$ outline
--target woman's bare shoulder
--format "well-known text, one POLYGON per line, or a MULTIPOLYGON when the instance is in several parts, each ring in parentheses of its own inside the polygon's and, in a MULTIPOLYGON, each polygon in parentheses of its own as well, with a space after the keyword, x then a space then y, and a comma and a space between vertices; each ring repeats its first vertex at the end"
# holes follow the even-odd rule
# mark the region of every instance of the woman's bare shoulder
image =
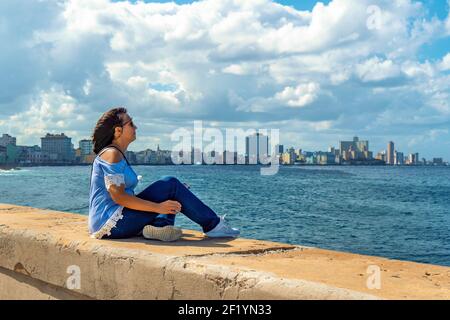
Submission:
POLYGON ((116 163, 120 162, 123 158, 123 155, 117 149, 113 148, 110 148, 101 154, 100 158, 110 163, 116 163))

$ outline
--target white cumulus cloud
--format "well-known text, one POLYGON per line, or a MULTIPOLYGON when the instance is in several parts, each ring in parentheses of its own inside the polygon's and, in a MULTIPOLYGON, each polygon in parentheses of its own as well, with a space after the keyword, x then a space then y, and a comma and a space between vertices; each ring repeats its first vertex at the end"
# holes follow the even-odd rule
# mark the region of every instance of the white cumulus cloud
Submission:
POLYGON ((308 83, 306 84, 301 84, 296 87, 286 87, 283 91, 276 94, 275 98, 291 107, 303 107, 307 105, 312 103, 317 97, 320 89, 320 85, 316 83, 308 83))
POLYGON ((364 82, 379 81, 399 76, 401 71, 399 66, 398 66, 391 60, 383 60, 377 57, 369 59, 360 64, 356 66, 356 72, 359 78, 364 82))

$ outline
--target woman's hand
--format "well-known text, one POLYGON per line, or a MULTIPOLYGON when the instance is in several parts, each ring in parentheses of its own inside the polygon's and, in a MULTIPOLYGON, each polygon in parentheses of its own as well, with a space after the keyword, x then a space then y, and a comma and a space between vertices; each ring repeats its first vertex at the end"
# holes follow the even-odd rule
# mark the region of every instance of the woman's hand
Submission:
POLYGON ((158 204, 158 209, 157 213, 164 214, 176 214, 176 213, 181 211, 181 205, 179 202, 171 200, 168 200, 158 204))

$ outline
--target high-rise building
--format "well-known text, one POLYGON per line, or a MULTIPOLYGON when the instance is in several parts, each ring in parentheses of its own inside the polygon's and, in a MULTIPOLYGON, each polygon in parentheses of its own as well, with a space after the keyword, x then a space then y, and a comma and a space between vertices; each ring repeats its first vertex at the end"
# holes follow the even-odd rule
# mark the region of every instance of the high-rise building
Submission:
POLYGON ((69 162, 73 162, 75 158, 75 152, 73 146, 71 142, 71 138, 67 137, 64 133, 58 134, 49 134, 48 132, 46 136, 41 138, 41 146, 42 152, 46 153, 46 154, 50 155, 50 159, 54 159, 54 162, 61 162, 65 163, 69 162))
POLYGON ((397 165, 403 165, 404 163, 404 154, 401 152, 395 151, 394 154, 394 164, 397 165))
POLYGON ((339 155, 344 161, 357 160, 368 160, 372 159, 373 155, 369 150, 369 140, 361 140, 357 137, 353 137, 353 141, 340 141, 339 155))
POLYGON ((386 164, 390 165, 394 165, 395 164, 394 157, 394 150, 395 152, 394 146, 394 142, 390 141, 387 146, 386 160, 386 164))
POLYGON ((6 147, 7 146, 11 144, 15 146, 16 146, 16 138, 11 136, 7 134, 3 134, 1 138, 0 136, 0 146, 6 147))
POLYGON ((268 137, 260 133, 256 133, 246 137, 246 156, 248 160, 248 163, 252 164, 263 163, 262 158, 266 158, 270 156, 269 149, 269 144, 268 137))

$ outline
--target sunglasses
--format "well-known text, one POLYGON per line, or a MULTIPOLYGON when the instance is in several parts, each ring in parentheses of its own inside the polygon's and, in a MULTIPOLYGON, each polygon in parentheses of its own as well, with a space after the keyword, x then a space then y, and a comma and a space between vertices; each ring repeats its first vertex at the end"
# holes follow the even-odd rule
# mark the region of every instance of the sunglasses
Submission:
POLYGON ((135 127, 135 125, 132 118, 131 120, 130 118, 130 120, 122 124, 122 126, 126 126, 129 122, 131 126, 134 127, 135 127))

